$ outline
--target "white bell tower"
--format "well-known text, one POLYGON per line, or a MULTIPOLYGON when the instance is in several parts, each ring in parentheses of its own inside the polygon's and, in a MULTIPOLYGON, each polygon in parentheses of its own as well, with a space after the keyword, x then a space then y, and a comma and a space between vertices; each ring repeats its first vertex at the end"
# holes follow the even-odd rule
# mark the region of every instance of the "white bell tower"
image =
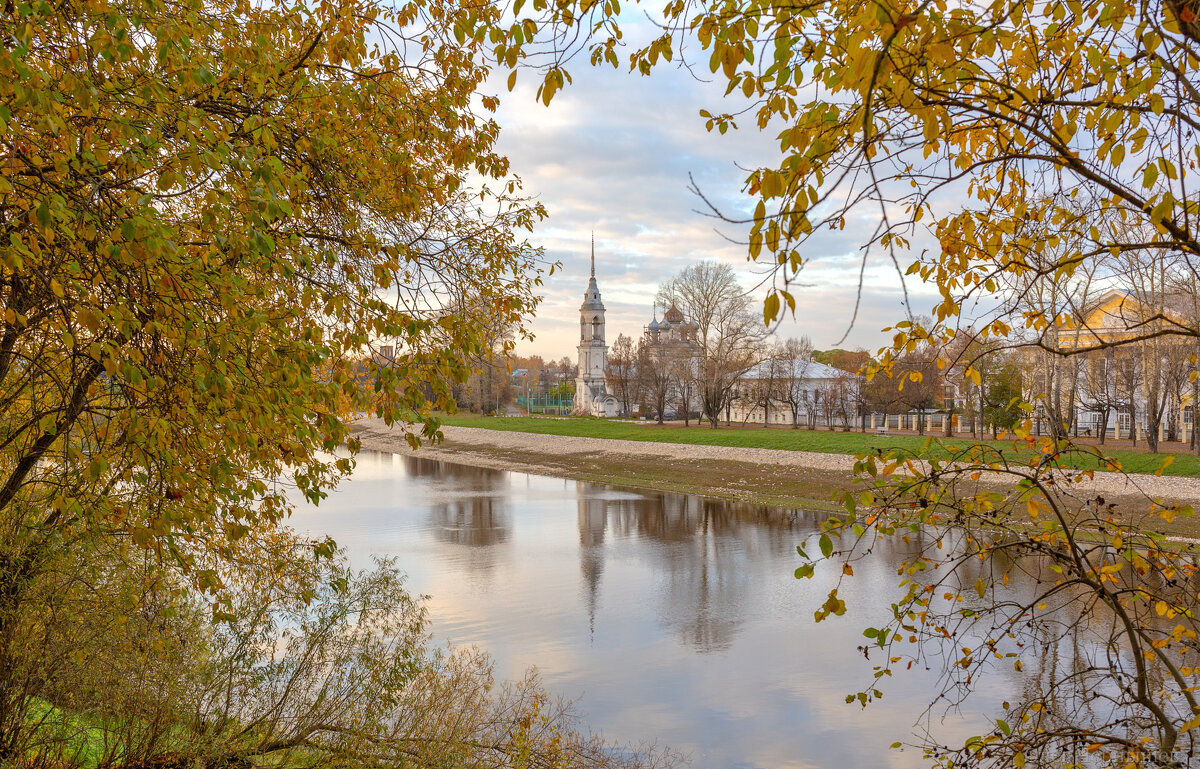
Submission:
POLYGON ((592 235, 591 275, 581 308, 581 335, 578 350, 578 374, 574 406, 575 413, 581 415, 591 415, 595 413, 594 400, 597 396, 607 395, 605 375, 608 348, 605 342, 605 310, 598 288, 595 273, 594 234, 592 235))

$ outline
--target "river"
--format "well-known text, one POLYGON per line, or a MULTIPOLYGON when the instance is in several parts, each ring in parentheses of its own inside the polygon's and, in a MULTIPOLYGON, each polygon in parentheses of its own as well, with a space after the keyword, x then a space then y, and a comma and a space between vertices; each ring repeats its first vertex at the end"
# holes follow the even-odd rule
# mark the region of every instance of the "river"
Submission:
MULTIPOLYGON (((884 698, 864 709, 844 697, 871 683, 873 661, 864 658, 862 629, 888 615, 903 552, 877 551, 840 590, 850 610, 818 625, 812 618, 837 576, 830 567, 811 580, 795 580, 796 547, 815 532, 824 514, 782 511, 692 496, 627 490, 567 480, 444 463, 404 455, 362 451, 353 477, 317 508, 304 509, 292 520, 299 531, 334 536, 356 565, 369 566, 371 554, 394 556, 408 575, 410 591, 427 595, 435 638, 451 644, 475 644, 494 655, 498 677, 514 679, 535 665, 552 691, 575 700, 592 728, 619 742, 657 742, 690 754, 692 766, 704 769, 780 769, 794 767, 913 767, 923 765, 919 750, 888 748, 926 728, 951 745, 986 729, 987 713, 924 712, 937 691, 940 672, 919 666, 883 683, 884 698)), ((975 702, 994 710, 1020 683, 1001 672, 980 683, 975 702)))

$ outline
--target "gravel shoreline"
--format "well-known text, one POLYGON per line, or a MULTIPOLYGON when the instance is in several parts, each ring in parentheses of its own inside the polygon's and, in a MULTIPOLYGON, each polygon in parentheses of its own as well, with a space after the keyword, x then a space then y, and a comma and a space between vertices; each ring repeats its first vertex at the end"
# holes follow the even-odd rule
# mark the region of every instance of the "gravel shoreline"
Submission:
MULTIPOLYGON (((515 471, 561 475, 561 465, 579 459, 608 455, 627 459, 639 457, 655 460, 748 463, 764 468, 798 468, 830 473, 851 474, 854 460, 850 455, 767 449, 681 444, 549 435, 452 426, 443 426, 445 441, 437 446, 423 446, 417 455, 427 458, 515 471), (548 465, 530 464, 529 455, 546 457, 548 465), (521 460, 511 461, 504 458, 505 451, 522 454, 521 460)), ((1097 472, 1091 481, 1079 483, 1075 489, 1103 495, 1142 496, 1191 503, 1200 502, 1200 478, 1097 472)), ((388 428, 380 419, 368 418, 355 423, 354 430, 364 448, 399 453, 414 453, 405 441, 401 431, 388 428)))

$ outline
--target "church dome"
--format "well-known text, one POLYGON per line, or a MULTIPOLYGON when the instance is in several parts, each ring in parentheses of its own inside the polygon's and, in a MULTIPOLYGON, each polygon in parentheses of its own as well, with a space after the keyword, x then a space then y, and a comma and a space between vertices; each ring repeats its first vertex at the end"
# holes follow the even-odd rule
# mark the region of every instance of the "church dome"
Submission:
POLYGON ((660 325, 657 319, 653 319, 649 325, 649 331, 659 331, 660 325))
POLYGON ((684 317, 681 311, 673 304, 664 315, 664 321, 674 324, 684 322, 684 317))

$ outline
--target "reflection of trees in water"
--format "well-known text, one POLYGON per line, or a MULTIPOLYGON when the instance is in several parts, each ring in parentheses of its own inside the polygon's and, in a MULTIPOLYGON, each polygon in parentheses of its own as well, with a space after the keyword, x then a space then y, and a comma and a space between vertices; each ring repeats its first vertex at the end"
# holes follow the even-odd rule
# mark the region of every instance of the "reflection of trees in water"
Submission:
POLYGON ((430 496, 429 528, 439 542, 468 548, 463 564, 472 572, 487 573, 497 564, 498 557, 490 548, 509 541, 512 531, 512 522, 505 491, 508 485, 508 474, 503 471, 444 463, 434 460, 406 457, 409 473, 427 479, 431 483, 430 496))
POLYGON ((604 566, 603 561, 606 536, 616 539, 635 538, 658 544, 648 550, 651 563, 658 565, 665 576, 665 589, 660 595, 659 620, 685 643, 705 652, 727 649, 744 620, 744 610, 756 585, 754 570, 746 567, 755 559, 776 558, 794 547, 801 524, 765 507, 662 493, 631 499, 602 499, 603 487, 580 483, 578 508, 582 572, 590 613, 594 613, 604 566))
MULTIPOLYGON (((871 661, 906 649, 919 661, 942 673, 938 696, 926 713, 925 744, 944 760, 969 758, 988 766, 1012 766, 1017 752, 1028 766, 1193 766, 1200 755, 1200 742, 1190 731, 1180 734, 1169 756, 1155 753, 1163 722, 1185 723, 1195 716, 1185 698, 1200 682, 1194 667, 1172 666, 1168 654, 1186 661, 1200 656, 1193 632, 1200 630, 1196 616, 1170 611, 1168 604, 1192 602, 1200 585, 1200 569, 1178 568, 1170 578, 1129 568, 1112 571, 1102 584, 1065 577, 1061 563, 1009 533, 993 532, 987 558, 979 558, 979 533, 952 529, 915 531, 889 561, 914 560, 913 553, 925 555, 933 565, 914 578, 934 588, 926 610, 936 631, 919 623, 907 627, 905 637, 915 630, 921 637, 920 648, 893 645, 886 651, 870 646, 871 661), (938 742, 936 728, 945 712, 982 710, 1005 723, 991 736, 995 739, 1011 728, 1012 740, 994 742, 980 752, 938 742), (981 681, 999 679, 1012 685, 1001 707, 978 689, 981 681), (1129 599, 1115 608, 1100 590, 1129 599), (1132 646, 1130 626, 1143 650, 1140 655, 1132 646)), ((1155 556, 1089 542, 1081 549, 1087 558, 1101 564, 1155 556)), ((853 565, 872 563, 890 540, 876 540, 871 557, 853 565)), ((1195 558, 1187 555, 1177 562, 1195 568, 1195 558)))
POLYGON ((436 538, 444 543, 474 547, 486 547, 505 542, 510 538, 512 526, 505 501, 491 497, 471 497, 465 499, 433 505, 430 510, 430 524, 436 538))
MULTIPOLYGON (((763 533, 770 543, 771 533, 742 522, 730 503, 675 495, 660 495, 656 513, 644 519, 644 534, 662 542, 665 546, 654 549, 664 566, 666 590, 660 596, 659 620, 685 642, 703 653, 728 649, 744 619, 744 607, 756 582, 746 565, 763 533)), ((787 529, 777 528, 775 534, 780 534, 787 529)))
POLYGON ((443 482, 455 492, 473 492, 496 491, 508 487, 508 472, 501 470, 448 463, 441 461, 402 454, 407 472, 411 477, 419 477, 435 482, 443 482))

